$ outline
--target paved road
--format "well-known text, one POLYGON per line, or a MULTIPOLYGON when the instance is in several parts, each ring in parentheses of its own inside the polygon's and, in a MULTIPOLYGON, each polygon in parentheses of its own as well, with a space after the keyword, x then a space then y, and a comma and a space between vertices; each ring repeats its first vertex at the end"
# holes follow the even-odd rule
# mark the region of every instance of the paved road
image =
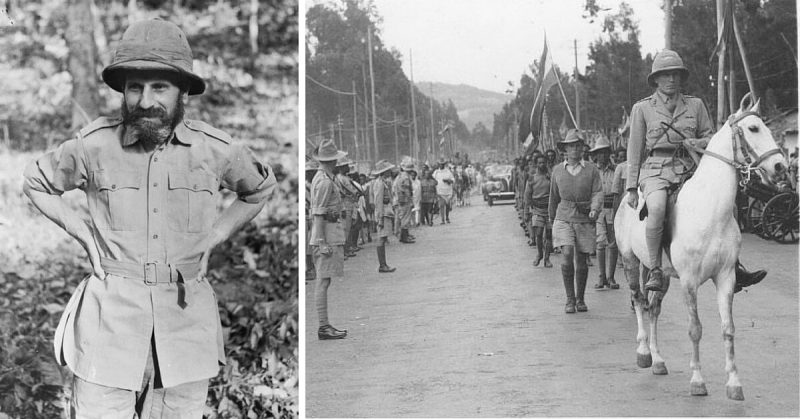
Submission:
MULTIPOLYGON (((308 417, 442 417, 585 416, 799 416, 798 327, 798 246, 770 243, 751 235, 745 235, 743 260, 748 266, 769 268, 770 274, 765 282, 735 296, 734 305, 737 362, 746 398, 742 403, 725 398, 724 355, 713 285, 710 281, 699 290, 699 309, 704 331, 700 354, 710 396, 693 398, 689 393, 691 345, 687 335, 688 316, 677 287, 672 288, 666 299, 659 324, 661 350, 670 373, 660 377, 636 366, 635 345, 636 320, 629 308, 629 295, 623 275, 618 273, 621 290, 596 291, 587 286, 588 313, 563 314, 564 294, 556 256, 553 269, 532 267, 532 251, 519 227, 512 205, 488 207, 476 196, 471 207, 454 209, 451 225, 418 228, 416 245, 405 245, 394 240, 387 248, 389 263, 399 269, 393 274, 378 274, 374 243, 346 262, 346 279, 335 281, 329 291, 330 318, 336 327, 349 329, 349 338, 339 341, 317 341, 312 281, 306 286, 305 410, 308 417)), ((597 278, 596 264, 590 270, 590 283, 597 278)))

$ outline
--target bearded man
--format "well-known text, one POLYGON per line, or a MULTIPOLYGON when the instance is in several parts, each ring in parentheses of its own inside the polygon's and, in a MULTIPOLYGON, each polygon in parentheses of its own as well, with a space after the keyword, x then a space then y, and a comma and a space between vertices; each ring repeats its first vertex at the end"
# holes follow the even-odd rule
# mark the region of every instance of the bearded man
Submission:
POLYGON ((275 182, 274 174, 244 146, 233 143, 229 135, 201 121, 184 119, 183 102, 187 95, 203 94, 206 83, 192 71, 192 53, 184 33, 174 24, 160 20, 135 22, 124 33, 112 62, 102 73, 105 84, 124 95, 120 118, 100 117, 81 130, 76 136, 38 158, 26 168, 24 191, 39 210, 77 240, 86 251, 93 272, 80 283, 65 309, 55 335, 55 350, 58 361, 73 370, 72 403, 75 418, 139 417, 202 418, 209 380, 225 360, 221 327, 215 295, 205 275, 210 251, 261 211, 275 182), (80 214, 65 204, 60 195, 78 188, 88 196, 88 214, 80 214), (237 193, 238 198, 218 216, 216 209, 222 187, 237 193))

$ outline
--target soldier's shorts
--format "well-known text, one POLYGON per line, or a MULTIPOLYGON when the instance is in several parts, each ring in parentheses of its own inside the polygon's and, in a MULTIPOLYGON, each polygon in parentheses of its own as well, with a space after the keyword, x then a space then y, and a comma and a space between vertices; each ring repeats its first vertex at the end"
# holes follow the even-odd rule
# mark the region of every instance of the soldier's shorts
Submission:
POLYGON ((320 254, 319 246, 312 246, 312 251, 316 274, 316 279, 329 278, 339 278, 344 276, 344 245, 335 245, 331 246, 332 252, 327 255, 320 254))
POLYGON ((383 217, 383 225, 382 229, 378 224, 378 238, 388 237, 392 235, 393 233, 394 221, 394 217, 383 217))
POLYGON ((594 250, 596 237, 595 222, 587 223, 574 223, 556 219, 553 223, 553 246, 558 247, 567 245, 574 246, 577 251, 583 253, 590 253, 594 250))
POLYGON ((534 227, 552 227, 552 225, 549 221, 549 215, 547 209, 540 209, 532 206, 531 211, 531 225, 534 227))

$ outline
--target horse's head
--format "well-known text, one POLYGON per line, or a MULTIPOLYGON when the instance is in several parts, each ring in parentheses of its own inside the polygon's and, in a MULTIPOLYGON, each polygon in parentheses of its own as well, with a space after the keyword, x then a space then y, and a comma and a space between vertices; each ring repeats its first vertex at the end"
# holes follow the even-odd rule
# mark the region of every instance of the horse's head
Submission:
POLYGON ((750 92, 741 101, 739 110, 731 116, 729 123, 733 131, 735 151, 735 158, 740 161, 746 161, 751 167, 759 169, 764 180, 773 184, 787 169, 788 165, 785 156, 775 142, 770 130, 759 116, 759 101, 752 103, 750 92), (745 100, 750 102, 752 106, 745 106, 745 100))

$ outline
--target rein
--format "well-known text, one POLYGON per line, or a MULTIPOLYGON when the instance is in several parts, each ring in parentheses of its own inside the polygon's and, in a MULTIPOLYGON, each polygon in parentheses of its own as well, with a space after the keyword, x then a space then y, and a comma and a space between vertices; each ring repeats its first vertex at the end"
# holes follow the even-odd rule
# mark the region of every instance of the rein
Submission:
MULTIPOLYGON (((742 129, 738 124, 744 118, 752 115, 761 118, 756 112, 750 111, 746 111, 735 117, 732 114, 726 123, 731 127, 733 139, 732 143, 734 159, 730 159, 714 152, 706 150, 695 145, 683 143, 682 145, 696 152, 713 157, 735 168, 741 175, 740 186, 747 184, 750 180, 752 172, 759 170, 758 165, 772 155, 781 153, 780 149, 776 148, 772 149, 761 155, 757 154, 751 145, 747 142, 742 129), (739 145, 739 151, 745 159, 744 163, 740 162, 736 160, 737 144, 739 145), (751 155, 756 157, 754 161, 751 159, 751 155)), ((662 121, 662 124, 676 132, 684 139, 687 138, 672 125, 662 121)))

